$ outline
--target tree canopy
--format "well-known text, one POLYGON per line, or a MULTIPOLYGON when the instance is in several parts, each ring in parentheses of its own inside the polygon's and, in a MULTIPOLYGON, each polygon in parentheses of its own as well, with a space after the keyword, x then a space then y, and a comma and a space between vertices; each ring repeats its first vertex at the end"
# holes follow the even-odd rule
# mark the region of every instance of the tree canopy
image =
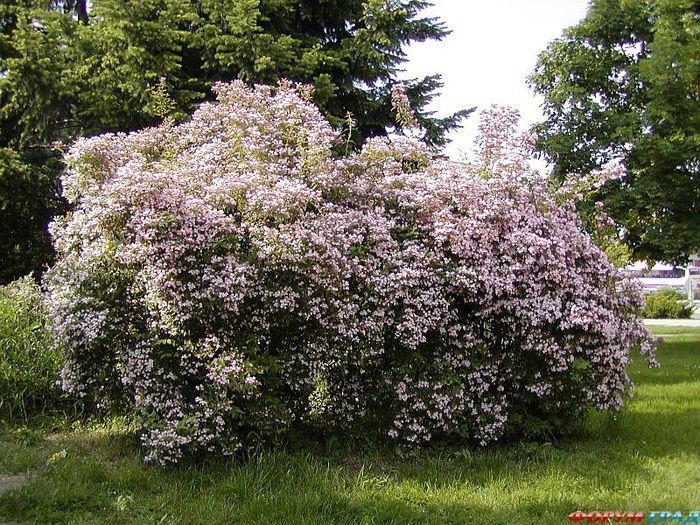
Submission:
POLYGON ((586 173, 611 161, 621 161, 627 169, 627 176, 600 193, 607 209, 618 224, 623 238, 636 258, 684 263, 690 254, 700 249, 700 38, 700 3, 696 0, 593 0, 585 18, 548 47, 540 56, 531 81, 537 92, 544 96, 545 121, 536 127, 541 150, 556 165, 553 180, 559 184, 567 173, 586 173))
MULTIPOLYGON (((8 244, 0 254, 0 280, 5 281, 45 265, 49 249, 44 225, 65 206, 55 191, 60 161, 48 166, 37 158, 61 159, 55 141, 69 142, 79 135, 135 130, 156 123, 163 117, 163 99, 168 99, 167 112, 176 118, 185 118, 197 103, 212 99, 211 84, 219 80, 241 79, 249 83, 272 83, 284 77, 313 86, 315 101, 335 128, 348 128, 353 143, 358 145, 371 135, 383 135, 395 120, 391 106, 391 89, 405 60, 404 47, 412 42, 443 38, 447 32, 441 21, 421 15, 429 3, 422 0, 144 0, 95 0, 88 5, 84 0, 10 0, 0 8, 0 153, 13 159, 0 173, 0 213, 11 215, 25 229, 11 228, 3 236, 8 244), (4 189, 20 178, 41 189, 17 199, 4 189), (24 253, 29 247, 19 248, 24 242, 37 251, 37 257, 9 259, 11 253, 24 253)), ((425 143, 438 147, 446 143, 446 135, 468 111, 438 119, 425 109, 442 83, 437 75, 407 82, 407 90, 423 130, 425 143)))

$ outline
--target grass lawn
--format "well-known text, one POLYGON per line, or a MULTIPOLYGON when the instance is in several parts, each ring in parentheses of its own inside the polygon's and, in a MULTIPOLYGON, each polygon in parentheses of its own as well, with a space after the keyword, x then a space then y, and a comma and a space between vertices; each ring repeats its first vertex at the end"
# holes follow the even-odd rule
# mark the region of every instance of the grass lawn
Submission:
POLYGON ((527 444, 479 450, 424 451, 403 457, 392 451, 363 452, 307 450, 300 452, 263 452, 244 463, 224 462, 170 469, 142 468, 132 435, 118 427, 92 428, 37 436, 29 432, 6 432, 0 439, 0 473, 5 475, 35 469, 35 475, 27 485, 0 495, 0 521, 85 524, 175 523, 179 524, 378 523, 563 524, 571 511, 644 511, 646 521, 651 510, 700 511, 700 329, 652 328, 666 339, 658 355, 663 368, 649 371, 636 355, 630 371, 637 388, 635 397, 617 417, 593 413, 577 437, 554 444, 527 444), (47 458, 64 448, 68 455, 46 467, 47 458))

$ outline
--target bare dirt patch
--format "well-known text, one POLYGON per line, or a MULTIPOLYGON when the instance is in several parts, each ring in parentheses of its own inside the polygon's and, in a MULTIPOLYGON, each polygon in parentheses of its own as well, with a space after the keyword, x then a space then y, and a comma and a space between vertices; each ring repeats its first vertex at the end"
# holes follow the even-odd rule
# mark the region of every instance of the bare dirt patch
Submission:
MULTIPOLYGON (((6 492, 23 486, 28 483, 33 477, 34 473, 30 472, 13 475, 0 475, 0 495, 6 492)), ((0 522, 0 525, 20 525, 16 522, 0 522)))
POLYGON ((32 474, 30 473, 21 473, 23 474, 10 475, 8 476, 0 475, 0 494, 13 489, 18 488, 26 484, 31 480, 32 474))

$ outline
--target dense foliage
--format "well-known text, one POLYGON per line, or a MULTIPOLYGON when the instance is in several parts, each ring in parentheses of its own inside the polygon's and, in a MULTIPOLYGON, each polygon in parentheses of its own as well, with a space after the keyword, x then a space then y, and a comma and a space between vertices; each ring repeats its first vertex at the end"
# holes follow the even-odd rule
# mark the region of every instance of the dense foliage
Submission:
POLYGON ((0 283, 5 283, 32 270, 42 270, 50 258, 52 251, 47 231, 47 225, 54 216, 66 211, 66 202, 60 196, 59 174, 63 166, 57 154, 43 148, 26 150, 20 153, 13 149, 0 147, 0 283))
POLYGON ((537 92, 544 96, 546 120, 537 127, 542 150, 557 167, 555 179, 558 183, 568 173, 586 173, 612 159, 621 159, 627 167, 627 176, 596 197, 602 198, 637 260, 660 260, 686 264, 689 256, 700 249, 700 66, 700 4, 695 0, 593 0, 585 18, 577 25, 569 29, 541 55, 531 80, 537 92))
POLYGON ((691 317, 693 309, 682 293, 677 292, 670 288, 663 288, 646 295, 644 308, 640 311, 640 316, 647 318, 672 319, 687 319, 691 317))
MULTIPOLYGON (((59 260, 48 276, 50 313, 57 343, 64 352, 63 385, 72 392, 103 403, 133 406, 140 412, 145 428, 143 439, 147 462, 176 462, 183 454, 211 451, 229 454, 302 424, 355 432, 377 431, 403 444, 418 444, 449 437, 486 444, 505 436, 560 428, 592 407, 618 410, 630 385, 625 369, 631 349, 639 346, 653 364, 654 343, 634 314, 642 304, 638 289, 618 272, 582 229, 573 204, 549 193, 527 168, 524 143, 514 139, 514 114, 496 110, 479 143, 479 166, 467 167, 435 158, 423 143, 404 137, 370 139, 358 153, 339 159, 331 154, 337 137, 303 89, 256 87, 235 83, 217 85, 218 102, 203 104, 186 123, 162 125, 131 134, 104 135, 79 141, 67 157, 70 167, 62 185, 76 209, 52 226, 59 260)), ((396 92, 397 113, 406 99, 396 92)))
MULTIPOLYGON (((65 203, 56 197, 62 150, 54 143, 106 131, 127 131, 158 123, 164 114, 185 118, 197 102, 212 99, 211 82, 240 78, 248 82, 273 83, 283 76, 315 86, 314 97, 335 128, 347 127, 355 146, 371 135, 383 135, 392 121, 390 91, 404 57, 404 47, 411 42, 441 38, 447 33, 440 21, 420 16, 427 3, 422 0, 339 0, 327 1, 269 0, 148 0, 128 3, 121 0, 67 1, 8 0, 0 5, 0 154, 13 160, 0 174, 0 212, 11 218, 2 234, 0 283, 32 271, 42 271, 51 257, 46 231, 47 220, 64 211, 65 203)), ((427 143, 438 146, 444 143, 446 131, 456 126, 465 112, 439 119, 424 109, 441 83, 436 76, 411 81, 408 89, 427 143)))
POLYGON ((48 332, 46 326, 42 295, 37 285, 31 278, 27 277, 0 288, 0 421, 26 421, 34 416, 40 415, 59 408, 66 400, 58 384, 59 355, 50 349, 48 332))

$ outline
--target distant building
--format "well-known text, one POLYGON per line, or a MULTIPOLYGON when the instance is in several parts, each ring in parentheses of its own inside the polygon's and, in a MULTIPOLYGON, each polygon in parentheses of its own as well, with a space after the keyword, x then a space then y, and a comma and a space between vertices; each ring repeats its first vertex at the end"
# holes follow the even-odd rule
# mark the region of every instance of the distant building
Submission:
POLYGON ((688 265, 684 267, 674 266, 663 264, 656 264, 650 269, 646 262, 638 262, 628 266, 627 270, 634 274, 643 286, 645 292, 651 292, 661 288, 671 288, 687 295, 689 299, 700 300, 700 254, 695 254, 689 261, 688 265))

